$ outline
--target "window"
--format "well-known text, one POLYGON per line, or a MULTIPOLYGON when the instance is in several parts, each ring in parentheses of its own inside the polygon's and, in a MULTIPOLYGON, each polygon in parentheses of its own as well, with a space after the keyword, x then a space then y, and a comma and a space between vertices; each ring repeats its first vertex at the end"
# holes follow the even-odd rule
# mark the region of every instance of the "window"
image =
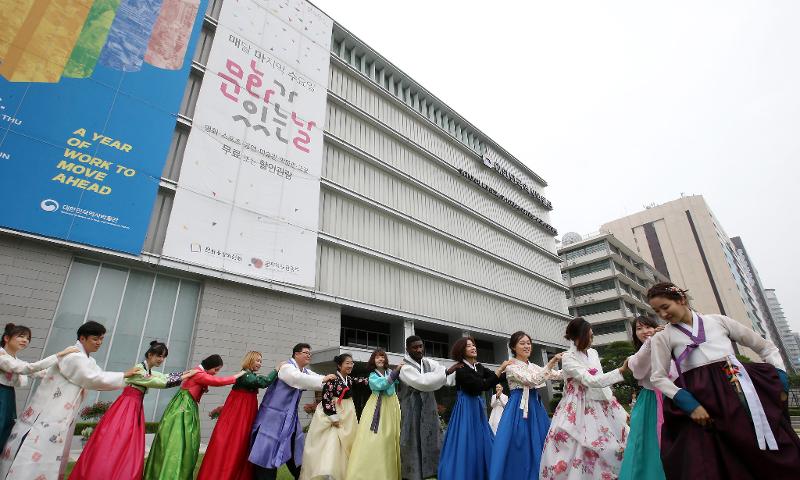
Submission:
POLYGON ((577 316, 586 316, 614 311, 618 311, 620 307, 618 300, 612 300, 585 306, 577 307, 576 310, 577 316))
POLYGON ((606 250, 605 242, 601 241, 583 247, 579 249, 573 250, 565 254, 565 260, 572 260, 595 252, 602 251, 606 250))
POLYGON ((607 334, 616 333, 626 332, 626 321, 615 321, 617 322, 612 322, 595 325, 592 325, 592 330, 593 334, 598 336, 607 334))
POLYGON ((494 352, 494 343, 490 341, 475 339, 478 355, 477 360, 481 363, 496 363, 494 352))
MULTIPOLYGON (((151 341, 155 339, 163 341, 169 346, 169 355, 162 370, 168 372, 186 369, 193 332, 201 283, 180 278, 131 269, 110 264, 76 258, 72 264, 45 348, 45 357, 75 343, 77 327, 92 319, 102 324, 108 329, 102 347, 93 357, 101 368, 112 371, 125 371, 141 360, 151 341)), ((143 400, 147 419, 158 419, 175 392, 154 390, 143 400)), ((87 404, 98 400, 111 401, 117 397, 118 392, 88 392, 87 404)))
POLYGON ((574 288, 573 293, 576 297, 590 294, 613 289, 616 287, 614 279, 609 279, 604 281, 589 283, 591 284, 582 285, 574 288))
POLYGON ((591 263, 574 268, 569 270, 571 278, 574 278, 592 273, 602 271, 608 269, 610 264, 608 260, 602 260, 600 261, 591 263))
POLYGON ((438 358, 449 358, 449 338, 447 334, 443 333, 418 329, 415 329, 415 334, 423 340, 425 351, 425 355, 438 358))
POLYGON ((343 316, 340 333, 340 345, 345 346, 349 346, 358 348, 373 349, 381 348, 388 351, 389 349, 390 325, 380 322, 352 317, 343 316))

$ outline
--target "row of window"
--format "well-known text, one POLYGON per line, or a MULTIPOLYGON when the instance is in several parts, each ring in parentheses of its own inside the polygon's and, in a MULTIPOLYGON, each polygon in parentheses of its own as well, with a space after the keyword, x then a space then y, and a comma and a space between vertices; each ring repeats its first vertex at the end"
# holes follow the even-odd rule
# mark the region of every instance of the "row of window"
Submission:
POLYGON ((616 288, 616 282, 614 278, 579 286, 574 288, 573 291, 574 296, 577 297, 591 294, 604 291, 611 290, 616 288))
POLYGON ((581 276, 609 269, 610 267, 610 260, 599 260, 601 261, 594 262, 577 267, 569 270, 571 278, 575 278, 581 276))
POLYGON ((579 249, 573 250, 566 253, 564 257, 567 261, 576 259, 577 258, 597 252, 606 250, 606 241, 601 241, 591 244, 587 245, 579 249))
POLYGON ((618 321, 606 323, 601 324, 592 326, 592 333, 596 336, 614 333, 619 333, 626 332, 627 328, 626 321, 622 320, 623 321, 618 321))
POLYGON ((588 305, 576 307, 572 309, 577 317, 581 317, 615 311, 619 311, 620 307, 619 300, 615 299, 588 305))

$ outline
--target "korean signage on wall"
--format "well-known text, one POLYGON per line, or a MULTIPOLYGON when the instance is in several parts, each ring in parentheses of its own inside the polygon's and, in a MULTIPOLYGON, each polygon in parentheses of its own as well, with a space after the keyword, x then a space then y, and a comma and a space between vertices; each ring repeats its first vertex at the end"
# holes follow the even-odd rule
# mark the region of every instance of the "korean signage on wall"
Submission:
POLYGON ((257 278, 308 286, 314 286, 323 137, 333 21, 304 0, 240 0, 223 4, 185 153, 163 253, 169 257, 221 270, 257 278))
POLYGON ((193 51, 205 8, 206 0, 18 0, 1 2, 4 34, 0 35, 0 144, 0 226, 136 254, 140 254, 165 159, 175 127, 176 114, 186 84, 193 51))

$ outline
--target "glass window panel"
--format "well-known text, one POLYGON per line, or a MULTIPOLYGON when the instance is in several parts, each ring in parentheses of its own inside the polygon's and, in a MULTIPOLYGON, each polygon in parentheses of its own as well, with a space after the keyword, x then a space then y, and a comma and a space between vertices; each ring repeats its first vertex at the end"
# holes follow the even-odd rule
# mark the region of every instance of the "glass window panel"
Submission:
POLYGON ((144 345, 153 340, 158 340, 166 342, 168 338, 174 310, 179 283, 178 279, 161 275, 157 275, 142 340, 144 345))
POLYGON ((99 269, 99 264, 76 259, 73 263, 69 273, 59 306, 54 318, 52 330, 48 338, 44 356, 48 356, 61 350, 68 346, 73 345, 76 341, 76 331, 83 323, 99 269))
POLYGON ((107 332, 101 347, 93 356, 100 367, 105 365, 109 349, 113 342, 115 327, 129 269, 103 264, 101 268, 90 307, 87 319, 98 322, 105 326, 107 332))

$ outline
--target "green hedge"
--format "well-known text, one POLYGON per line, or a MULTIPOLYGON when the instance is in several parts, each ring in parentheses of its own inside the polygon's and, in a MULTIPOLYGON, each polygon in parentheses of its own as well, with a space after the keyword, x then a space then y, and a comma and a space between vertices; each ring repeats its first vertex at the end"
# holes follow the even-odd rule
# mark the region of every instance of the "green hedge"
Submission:
MULTIPOLYGON (((81 435, 82 430, 87 427, 95 428, 98 422, 80 422, 75 425, 74 435, 81 435)), ((145 422, 145 433, 156 433, 158 428, 159 422, 145 422)))

